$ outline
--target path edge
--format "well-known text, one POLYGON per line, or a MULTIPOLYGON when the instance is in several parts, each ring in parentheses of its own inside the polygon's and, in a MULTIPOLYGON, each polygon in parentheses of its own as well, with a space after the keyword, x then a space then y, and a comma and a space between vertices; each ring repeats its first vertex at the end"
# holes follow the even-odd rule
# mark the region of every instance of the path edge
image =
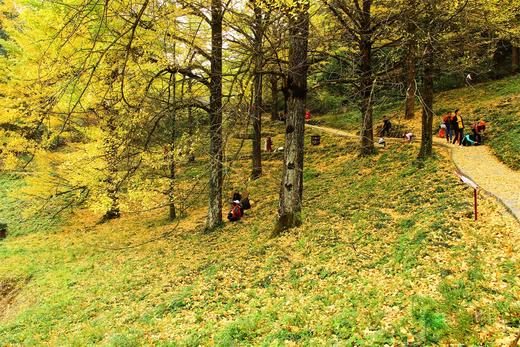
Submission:
MULTIPOLYGON (((503 199, 489 191, 483 188, 479 184, 479 191, 490 197, 494 198, 499 204, 503 206, 506 210, 514 219, 520 225, 520 216, 516 214, 513 210, 503 199)), ((314 125, 306 124, 305 127, 338 136, 350 138, 354 138, 359 137, 348 133, 343 130, 329 127, 323 127, 318 125, 314 125)), ((448 151, 450 160, 456 168, 458 172, 474 181, 472 177, 464 172, 454 159, 453 152, 453 148, 445 144, 440 142, 433 139, 432 143, 434 146, 441 147, 448 151)))

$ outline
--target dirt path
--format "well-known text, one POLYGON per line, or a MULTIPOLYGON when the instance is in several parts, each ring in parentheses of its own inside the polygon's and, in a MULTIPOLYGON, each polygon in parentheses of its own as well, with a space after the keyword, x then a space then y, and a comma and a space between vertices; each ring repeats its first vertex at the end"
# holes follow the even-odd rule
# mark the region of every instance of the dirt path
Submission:
MULTIPOLYGON (((501 162, 495 157, 487 146, 469 147, 460 147, 446 144, 444 139, 434 138, 434 144, 448 149, 451 153, 452 160, 462 173, 476 182, 481 188, 495 197, 520 221, 520 173, 511 169, 501 162)), ((322 131, 334 135, 351 138, 359 138, 356 135, 333 128, 309 125, 306 125, 307 128, 322 131)))

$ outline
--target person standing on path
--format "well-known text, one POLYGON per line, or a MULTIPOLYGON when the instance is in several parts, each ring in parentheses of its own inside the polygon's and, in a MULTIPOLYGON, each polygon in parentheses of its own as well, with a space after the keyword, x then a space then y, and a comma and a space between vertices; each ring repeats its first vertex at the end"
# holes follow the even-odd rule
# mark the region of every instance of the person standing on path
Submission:
POLYGON ((458 108, 455 112, 455 116, 456 126, 455 132, 456 136, 453 142, 454 145, 458 140, 459 146, 462 146, 462 140, 464 137, 464 122, 459 110, 458 108))
POLYGON ((452 128, 451 126, 453 114, 450 110, 443 118, 443 123, 445 124, 446 138, 447 142, 450 143, 453 139, 452 128))
POLYGON ((454 143, 457 141, 458 135, 458 128, 456 116, 455 114, 451 113, 450 122, 450 129, 452 133, 452 139, 450 142, 450 143, 454 143))

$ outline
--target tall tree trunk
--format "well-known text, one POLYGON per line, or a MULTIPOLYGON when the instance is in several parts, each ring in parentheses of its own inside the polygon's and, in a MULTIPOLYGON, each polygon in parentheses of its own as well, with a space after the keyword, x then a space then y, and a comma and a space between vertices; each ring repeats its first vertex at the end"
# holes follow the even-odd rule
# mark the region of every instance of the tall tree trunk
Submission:
POLYGON ((263 80, 261 71, 263 64, 263 51, 262 47, 263 41, 263 28, 262 11, 259 7, 255 5, 254 10, 254 16, 255 18, 254 25, 254 82, 253 92, 254 94, 253 109, 251 113, 252 117, 253 134, 252 149, 252 179, 257 179, 262 175, 261 140, 261 127, 262 105, 262 85, 263 80))
POLYGON ((371 0, 363 0, 363 12, 361 16, 362 26, 362 30, 360 44, 360 85, 362 121, 360 134, 361 138, 361 144, 360 155, 365 156, 374 153, 373 122, 373 94, 374 82, 372 70, 372 55, 371 10, 371 0))
POLYGON ((515 74, 519 72, 520 66, 520 48, 516 46, 513 45, 512 48, 512 73, 515 74))
POLYGON ((413 51, 409 49, 408 55, 406 59, 406 82, 407 88, 406 92, 405 119, 413 119, 415 116, 415 107, 416 85, 416 67, 415 56, 413 51))
POLYGON ((284 230, 301 225, 302 221, 301 212, 302 208, 303 186, 304 142, 304 130, 307 89, 308 57, 309 13, 309 6, 306 1, 300 10, 290 18, 289 36, 290 43, 288 75, 287 85, 289 93, 284 152, 283 173, 280 190, 279 213, 278 222, 273 234, 274 237, 284 230))
POLYGON ((223 12, 222 5, 222 0, 211 0, 211 40, 212 44, 211 53, 210 102, 210 168, 209 191, 209 206, 206 224, 207 230, 212 230, 222 224, 222 195, 223 173, 223 158, 222 113, 222 46, 223 42, 222 31, 223 12))
MULTIPOLYGON (((193 110, 191 106, 189 106, 187 110, 188 130, 188 140, 189 144, 188 149, 189 153, 188 154, 188 162, 193 162, 195 161, 194 146, 194 141, 193 137, 195 133, 195 124, 193 114, 193 110)), ((193 82, 192 79, 188 79, 187 93, 191 98, 192 94, 192 86, 193 82)))
POLYGON ((176 219, 175 192, 175 180, 176 176, 175 171, 176 171, 175 158, 175 150, 176 128, 176 96, 176 75, 172 73, 170 82, 171 94, 171 101, 172 109, 171 116, 170 133, 171 137, 167 155, 168 155, 169 177, 168 197, 169 213, 169 220, 172 221, 176 219))
POLYGON ((422 159, 432 156, 433 152, 433 122, 434 114, 433 110, 434 104, 434 93, 433 89, 434 85, 434 50, 431 42, 428 42, 425 51, 424 75, 422 93, 423 104, 422 107, 422 133, 421 146, 419 156, 422 159))
POLYGON ((284 98, 284 113, 285 117, 287 116, 289 107, 289 101, 290 93, 288 85, 287 87, 287 82, 288 78, 285 78, 284 80, 284 84, 282 87, 282 91, 284 98))
POLYGON ((115 117, 110 113, 114 112, 110 109, 106 111, 110 114, 106 124, 106 129, 107 135, 104 141, 106 164, 107 162, 107 169, 106 186, 107 196, 110 201, 110 206, 104 215, 101 221, 106 221, 118 218, 120 217, 119 197, 119 193, 117 175, 117 167, 118 153, 116 139, 116 132, 115 117))
POLYGON ((270 79, 271 89, 271 120, 274 121, 279 120, 278 109, 278 81, 277 76, 273 74, 270 79))

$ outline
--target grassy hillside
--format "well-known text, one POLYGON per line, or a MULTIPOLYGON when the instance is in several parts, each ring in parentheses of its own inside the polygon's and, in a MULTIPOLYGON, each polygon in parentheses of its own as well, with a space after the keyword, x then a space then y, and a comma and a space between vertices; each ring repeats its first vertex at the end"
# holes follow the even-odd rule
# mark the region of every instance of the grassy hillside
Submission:
MULTIPOLYGON (((493 200, 482 196, 482 214, 479 223, 472 222, 472 193, 453 178, 453 167, 441 152, 435 160, 414 164, 417 148, 397 143, 370 158, 360 159, 356 156, 356 145, 344 139, 323 136, 323 146, 308 147, 305 173, 305 224, 277 239, 269 239, 276 213, 280 162, 274 158, 265 162, 266 175, 250 185, 254 208, 240 223, 230 224, 209 235, 202 232, 205 208, 197 205, 179 224, 165 222, 165 211, 124 216, 121 220, 97 226, 91 214, 80 212, 54 233, 42 232, 7 238, 0 245, 0 345, 100 345, 116 346, 157 345, 161 346, 234 345, 354 345, 358 346, 393 345, 421 346, 435 344, 504 345, 512 340, 520 327, 520 236, 517 223, 493 200)), ((230 180, 234 182, 248 173, 250 162, 239 162, 230 180)), ((1 217, 12 221, 17 217, 2 212, 1 217)))
MULTIPOLYGON (((467 131, 470 132, 469 127, 473 121, 484 119, 490 123, 485 141, 499 158, 510 167, 520 171, 520 76, 516 76, 497 81, 480 84, 437 94, 435 98, 435 111, 439 116, 450 110, 460 109, 468 127, 467 131)), ((375 108, 376 125, 381 125, 383 115, 389 115, 395 125, 401 125, 417 134, 420 133, 420 104, 417 105, 416 120, 408 121, 400 118, 404 114, 403 103, 397 103, 389 103, 375 108)), ((317 117, 316 121, 321 124, 328 125, 354 132, 359 130, 359 112, 352 110, 346 110, 339 112, 333 112, 317 117)), ((434 123, 434 127, 438 127, 440 123, 440 116, 434 123)))
POLYGON ((460 108, 467 122, 482 119, 490 122, 487 144, 491 147, 496 155, 505 163, 516 170, 520 170, 520 77, 518 76, 494 82, 481 84, 440 94, 437 101, 438 110, 442 111, 455 108, 460 108))

